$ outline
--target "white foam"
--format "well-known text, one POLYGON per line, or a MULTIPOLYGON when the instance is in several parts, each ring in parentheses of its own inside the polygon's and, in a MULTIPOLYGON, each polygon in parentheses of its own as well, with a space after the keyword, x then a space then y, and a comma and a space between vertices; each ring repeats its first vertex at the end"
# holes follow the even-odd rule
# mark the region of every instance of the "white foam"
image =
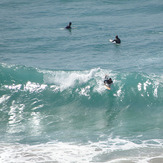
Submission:
POLYGON ((16 84, 9 85, 5 85, 3 86, 7 89, 13 90, 17 92, 17 91, 22 90, 32 92, 39 92, 45 89, 47 86, 46 84, 41 84, 29 81, 23 86, 24 85, 20 84, 14 85, 16 84))
MULTIPOLYGON (((104 77, 106 73, 107 75, 109 71, 103 70, 99 68, 96 68, 94 69, 82 71, 43 71, 44 77, 44 82, 50 84, 56 84, 51 87, 51 88, 53 87, 55 92, 56 91, 59 89, 61 91, 62 91, 66 89, 75 87, 76 84, 79 84, 81 87, 83 84, 87 84, 83 89, 85 89, 85 87, 87 88, 89 85, 89 87, 94 86, 93 92, 99 92, 99 93, 104 91, 105 89, 103 83, 104 77)), ((81 95, 82 93, 83 90, 81 90, 81 95)))
POLYGON ((153 92, 154 97, 158 97, 158 92, 159 82, 157 80, 154 84, 154 94, 153 92))
POLYGON ((141 91, 142 89, 142 84, 140 83, 138 83, 137 88, 138 86, 138 91, 141 91))
POLYGON ((47 86, 46 84, 41 84, 41 85, 38 83, 28 81, 26 84, 25 86, 24 84, 24 89, 25 91, 34 92, 39 92, 45 89, 47 86))
POLYGON ((11 90, 20 90, 22 86, 21 84, 16 84, 18 85, 13 84, 11 85, 4 85, 5 88, 7 88, 11 90))
MULTIPOLYGON (((86 144, 80 144, 61 142, 51 142, 44 144, 35 145, 17 144, 0 144, 0 152, 1 150, 0 159, 0 163, 12 162, 16 162, 18 163, 23 162, 27 163, 36 162, 60 162, 64 163, 71 162, 82 162, 86 163, 91 162, 102 162, 106 161, 106 155, 108 158, 109 162, 117 162, 121 160, 128 160, 132 161, 136 160, 136 162, 140 162, 143 160, 149 160, 150 158, 162 156, 162 150, 159 150, 162 148, 163 142, 162 140, 156 139, 145 141, 141 143, 137 144, 133 142, 126 139, 122 139, 118 138, 110 138, 106 141, 93 142, 89 142, 86 144)), ((34 114, 34 118, 33 120, 35 124, 39 124, 39 115, 34 114)))
POLYGON ((146 91, 147 90, 147 86, 148 86, 152 84, 148 79, 144 84, 144 90, 146 91))
POLYGON ((0 104, 6 101, 10 98, 10 96, 4 95, 1 97, 0 98, 0 104))
POLYGON ((83 87, 79 93, 81 95, 87 96, 90 97, 90 86, 86 86, 84 89, 83 87))
POLYGON ((59 142, 57 143, 44 144, 38 145, 34 145, 8 144, 2 144, 0 145, 1 155, 0 159, 1 163, 12 162, 18 162, 16 163, 23 162, 29 163, 34 162, 47 162, 49 161, 66 163, 69 162, 87 162, 91 161, 93 157, 97 154, 101 153, 101 151, 95 150, 95 147, 91 147, 87 145, 77 145, 59 142))

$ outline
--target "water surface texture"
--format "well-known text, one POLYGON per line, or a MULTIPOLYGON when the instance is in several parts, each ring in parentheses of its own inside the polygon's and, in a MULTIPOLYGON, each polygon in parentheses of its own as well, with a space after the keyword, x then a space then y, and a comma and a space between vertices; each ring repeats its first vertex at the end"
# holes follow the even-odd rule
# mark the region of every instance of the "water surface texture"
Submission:
POLYGON ((163 162, 163 62, 163 0, 157 0, 142 1, 116 0, 59 0, 31 1, 17 0, 13 1, 9 0, 1 0, 0 5, 0 162, 5 163, 16 163, 23 162, 28 163, 35 162, 46 163, 53 162, 62 163, 83 162, 136 163, 158 163, 163 162), (110 91, 104 87, 103 82, 106 73, 113 79, 113 84, 110 91), (117 34, 121 40, 121 45, 112 44, 109 40, 114 39, 117 34), (72 30, 65 29, 65 28, 72 21, 72 30))

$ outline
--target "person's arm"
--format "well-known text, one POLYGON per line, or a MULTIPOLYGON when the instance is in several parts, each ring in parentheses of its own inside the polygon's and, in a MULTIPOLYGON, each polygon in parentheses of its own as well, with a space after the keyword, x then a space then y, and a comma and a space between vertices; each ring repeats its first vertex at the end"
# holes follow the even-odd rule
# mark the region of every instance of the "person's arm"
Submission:
POLYGON ((113 42, 117 43, 117 39, 115 39, 111 42, 113 42))

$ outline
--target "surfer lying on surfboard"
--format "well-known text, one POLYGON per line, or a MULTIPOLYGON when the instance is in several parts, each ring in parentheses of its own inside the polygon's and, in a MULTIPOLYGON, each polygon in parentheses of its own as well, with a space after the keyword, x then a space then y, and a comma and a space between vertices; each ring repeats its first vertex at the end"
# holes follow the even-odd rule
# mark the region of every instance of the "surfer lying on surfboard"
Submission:
POLYGON ((112 79, 107 76, 109 75, 105 75, 104 84, 105 85, 110 88, 111 84, 113 83, 112 79))

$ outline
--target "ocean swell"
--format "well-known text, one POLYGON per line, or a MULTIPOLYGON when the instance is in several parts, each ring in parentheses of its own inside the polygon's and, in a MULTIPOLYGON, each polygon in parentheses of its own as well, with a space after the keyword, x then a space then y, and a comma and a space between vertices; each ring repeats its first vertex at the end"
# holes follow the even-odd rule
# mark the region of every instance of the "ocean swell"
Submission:
MULTIPOLYGON (((139 73, 125 73, 123 74, 109 70, 98 68, 82 71, 65 71, 43 70, 22 66, 13 66, 1 65, 0 78, 1 76, 0 89, 0 115, 2 127, 0 131, 2 133, 0 138, 2 141, 4 137, 10 142, 37 142, 37 137, 44 135, 38 141, 50 141, 54 135, 57 140, 71 140, 72 138, 71 132, 74 133, 73 138, 80 141, 80 129, 84 128, 86 136, 83 141, 87 141, 90 139, 96 139, 97 135, 96 131, 101 131, 107 134, 126 136, 131 135, 140 135, 144 132, 148 132, 150 129, 152 133, 162 128, 162 96, 163 98, 162 80, 161 76, 139 73), (105 74, 108 74, 113 80, 113 85, 111 86, 111 90, 107 90, 104 85, 103 82, 105 74), (60 134, 64 131, 65 134, 60 134)), ((161 133, 157 135, 159 139, 161 133)))

